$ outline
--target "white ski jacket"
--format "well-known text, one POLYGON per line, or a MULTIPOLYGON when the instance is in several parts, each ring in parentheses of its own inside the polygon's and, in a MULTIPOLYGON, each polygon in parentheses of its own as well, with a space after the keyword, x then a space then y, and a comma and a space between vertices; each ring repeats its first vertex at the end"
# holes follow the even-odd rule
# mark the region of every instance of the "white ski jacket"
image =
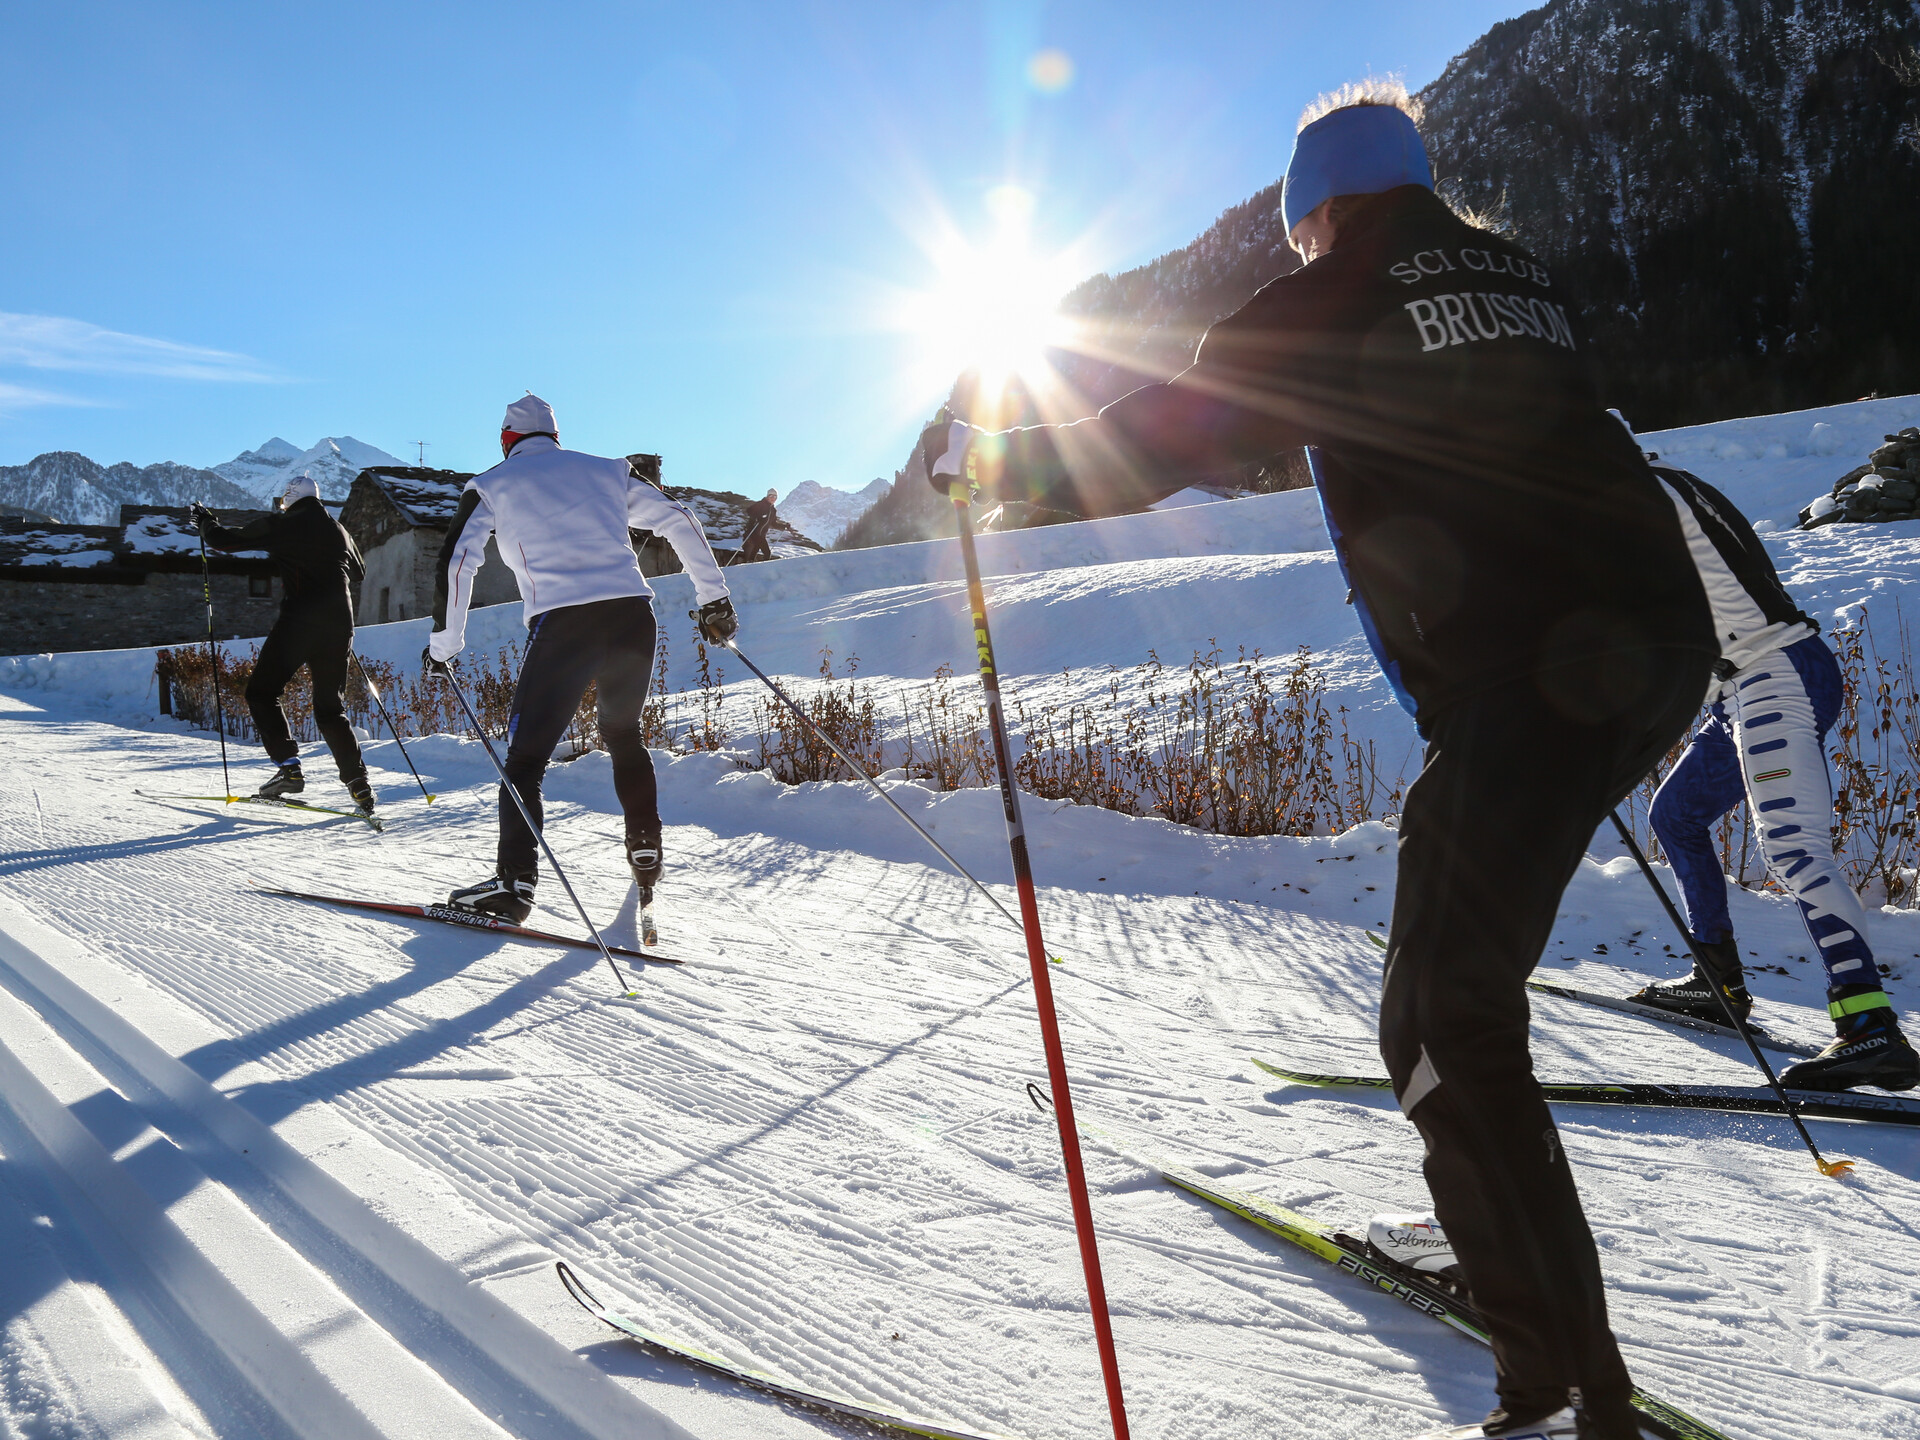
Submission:
POLYGON ((436 660, 449 660, 464 648, 467 613, 489 538, 497 533, 500 553, 516 577, 526 625, 548 610, 626 596, 652 596, 629 537, 629 528, 648 530, 667 539, 692 579, 700 605, 728 596, 728 587, 697 517, 657 487, 632 475, 627 461, 562 449, 553 438, 537 435, 521 440, 502 463, 468 481, 442 547, 429 649, 436 660))

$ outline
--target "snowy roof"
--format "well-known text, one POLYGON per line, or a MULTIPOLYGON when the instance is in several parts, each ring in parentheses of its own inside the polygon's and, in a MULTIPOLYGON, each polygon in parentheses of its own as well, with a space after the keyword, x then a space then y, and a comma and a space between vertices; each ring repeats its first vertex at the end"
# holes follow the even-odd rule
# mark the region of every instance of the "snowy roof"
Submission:
POLYGON ((383 467, 364 468, 357 478, 369 481, 416 527, 444 528, 451 520, 463 489, 472 476, 466 473, 417 467, 383 467))
POLYGON ((25 567, 45 567, 71 571, 111 566, 115 560, 114 546, 118 536, 118 527, 32 522, 8 519, 0 521, 0 568, 25 567))
MULTIPOLYGON (((122 549, 132 556, 200 556, 200 537, 187 518, 187 510, 176 507, 122 506, 122 549)), ((258 512, 217 511, 224 524, 242 524, 258 512)), ((264 550, 224 552, 238 559, 263 560, 269 557, 264 550)))

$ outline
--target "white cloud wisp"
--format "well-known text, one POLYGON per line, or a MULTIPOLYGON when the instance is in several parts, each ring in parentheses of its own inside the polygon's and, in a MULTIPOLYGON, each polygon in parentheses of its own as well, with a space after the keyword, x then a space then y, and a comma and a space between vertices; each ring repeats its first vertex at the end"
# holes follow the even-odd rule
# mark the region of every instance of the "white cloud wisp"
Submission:
POLYGON ((258 383, 279 379, 264 362, 242 354, 108 330, 85 321, 64 317, 0 312, 0 365, 101 374, 138 375, 189 380, 258 383))

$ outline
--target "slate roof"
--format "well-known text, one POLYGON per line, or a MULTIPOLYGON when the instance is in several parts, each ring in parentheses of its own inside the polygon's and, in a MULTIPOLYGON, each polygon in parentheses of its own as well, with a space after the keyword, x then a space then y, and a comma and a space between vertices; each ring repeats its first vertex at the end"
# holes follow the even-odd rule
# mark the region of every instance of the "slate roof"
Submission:
MULTIPOLYGON (((123 504, 118 525, 74 525, 0 517, 0 570, 20 579, 116 580, 134 584, 144 572, 197 569, 200 563, 200 539, 187 520, 188 508, 123 504)), ((271 567, 265 551, 208 552, 209 567, 218 573, 258 573, 271 567)), ((215 511, 224 524, 241 524, 263 512, 242 510, 215 511)))
POLYGON ((473 477, 468 473, 417 467, 373 467, 361 471, 356 480, 364 478, 376 487, 414 527, 444 528, 450 522, 466 483, 473 477))

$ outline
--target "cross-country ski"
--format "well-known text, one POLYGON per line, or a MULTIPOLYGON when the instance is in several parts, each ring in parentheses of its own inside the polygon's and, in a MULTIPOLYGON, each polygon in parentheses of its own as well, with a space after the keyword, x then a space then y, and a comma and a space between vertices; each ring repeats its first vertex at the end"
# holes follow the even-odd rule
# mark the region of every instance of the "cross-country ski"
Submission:
POLYGON ((1920 853, 1920 303, 1904 237, 1920 234, 1920 11, 1901 3, 1225 6, 766 6, 389 7, 377 16, 191 5, 159 17, 79 0, 10 25, 8 293, 0 356, 0 1433, 60 1440, 855 1440, 1920 1440, 1920 853))
MULTIPOLYGON (((1711 1110, 1752 1114, 1782 1114, 1786 1108, 1767 1088, 1645 1083, 1541 1083, 1542 1094, 1554 1103, 1640 1106, 1711 1110)), ((1818 1118, 1853 1120, 1920 1127, 1920 1101, 1862 1091, 1788 1090, 1788 1098, 1800 1114, 1818 1118)), ((1257 1059, 1253 1062, 1262 1070, 1291 1084, 1329 1088, 1392 1089, 1391 1081, 1383 1077, 1323 1075, 1291 1070, 1257 1059)))
MULTIPOLYGON (((465 908, 449 905, 425 905, 323 895, 291 890, 262 888, 261 893, 320 904, 358 909, 449 924, 541 942, 591 950, 598 948, 592 938, 566 935, 523 926, 465 908)), ((639 950, 610 945, 610 952, 624 958, 671 964, 683 963, 680 959, 647 949, 639 950)), ((653 932, 648 930, 646 943, 653 944, 653 932)))
POLYGON ((227 805, 238 804, 359 820, 377 833, 384 830, 384 821, 369 811, 319 806, 281 796, 231 796, 175 794, 135 790, 136 794, 155 800, 227 805))
POLYGON ((592 1316, 645 1347, 770 1394, 801 1407, 847 1418, 886 1432, 926 1437, 930 1440, 1003 1440, 888 1408, 879 1404, 814 1391, 756 1367, 738 1362, 657 1334, 637 1321, 605 1305, 563 1260, 555 1264, 556 1273, 567 1294, 592 1316))

